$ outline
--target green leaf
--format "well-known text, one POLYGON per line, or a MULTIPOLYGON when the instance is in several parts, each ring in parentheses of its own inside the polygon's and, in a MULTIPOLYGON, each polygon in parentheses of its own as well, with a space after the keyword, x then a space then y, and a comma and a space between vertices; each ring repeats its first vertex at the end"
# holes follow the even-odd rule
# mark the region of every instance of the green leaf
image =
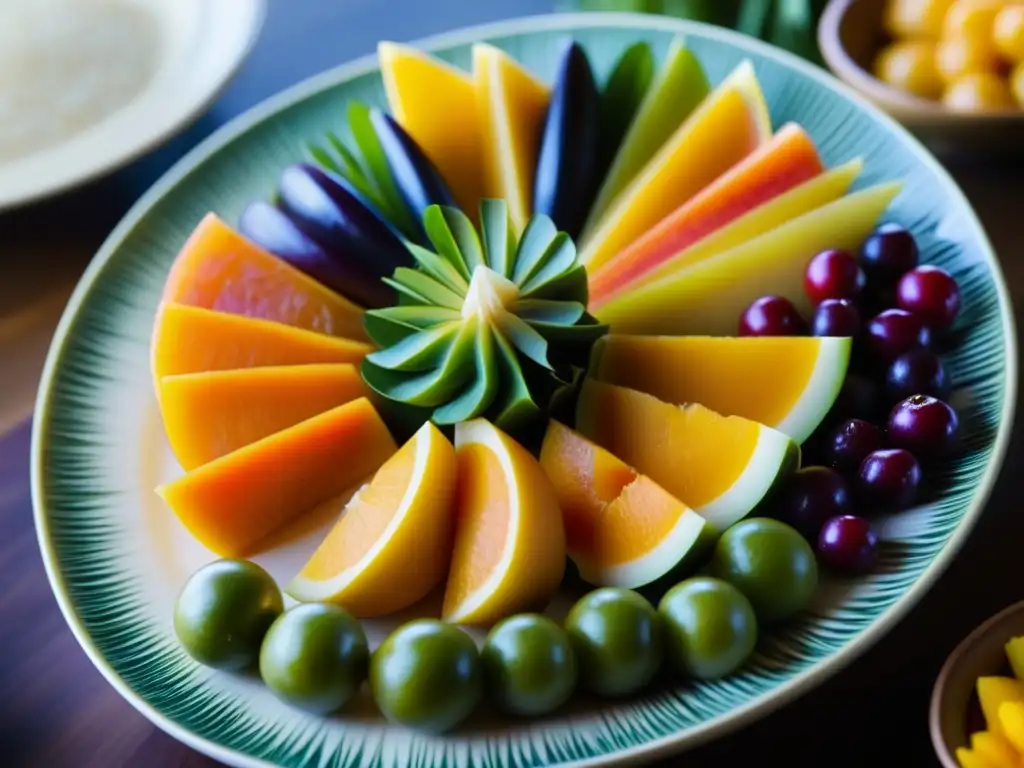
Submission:
POLYGON ((364 312, 363 324, 371 340, 381 347, 388 347, 417 332, 444 322, 458 321, 461 315, 452 309, 427 306, 395 306, 364 312))
POLYGON ((316 162, 328 170, 343 177, 345 174, 341 166, 329 152, 315 144, 311 144, 307 147, 311 155, 316 162))
POLYGON ((497 317, 497 324, 501 331, 521 354, 547 369, 553 369, 548 359, 548 343, 540 334, 524 321, 509 312, 503 311, 497 317))
POLYGON ((409 336, 393 345, 368 354, 365 359, 369 360, 375 365, 386 370, 420 372, 435 368, 440 364, 462 329, 462 322, 455 321, 426 329, 409 336))
POLYGON ((517 246, 516 236, 507 204, 505 200, 485 199, 480 201, 480 218, 483 235, 483 241, 486 263, 492 270, 511 280, 517 246))
POLYGON ((488 323, 477 323, 477 335, 475 351, 475 375, 472 381, 460 395, 445 405, 435 410, 432 419, 439 424, 453 424, 475 418, 483 414, 492 401, 498 388, 498 376, 496 366, 493 333, 488 323))
POLYGON ((406 245, 421 268, 451 290, 463 296, 467 292, 469 285, 465 278, 450 262, 432 251, 415 244, 406 245))
POLYGON ((571 325, 577 322, 585 313, 585 308, 581 303, 538 299, 524 299, 520 298, 512 308, 514 314, 529 323, 542 323, 560 325, 571 325))
POLYGON ((649 88, 654 76, 655 62, 650 46, 644 42, 637 42, 627 48, 616 63, 601 94, 600 111, 601 120, 597 156, 599 171, 598 181, 602 180, 614 157, 649 88))
POLYGON ((386 394, 394 399, 414 405, 436 407, 445 404, 462 389, 472 376, 474 370, 473 361, 476 337, 475 323, 462 323, 459 333, 448 348, 445 356, 436 369, 424 374, 408 378, 392 387, 386 394))
POLYGON ((559 233, 549 247, 537 268, 528 276, 522 287, 522 291, 529 291, 534 288, 548 283, 569 270, 577 263, 577 253, 575 245, 566 233, 559 233))
POLYGON ((471 276, 476 267, 486 265, 483 248, 475 227, 467 215, 457 208, 441 205, 440 209, 453 239, 471 276))
POLYGON ((463 254, 456 238, 449 225, 444 206, 430 205, 424 213, 424 226, 428 237, 438 254, 449 262, 467 281, 471 279, 471 268, 463 254))
POLYGON ((581 265, 573 268, 545 284, 540 284, 521 292, 521 298, 561 300, 577 302, 586 306, 589 298, 588 274, 585 268, 581 265))
POLYGON ((514 349, 501 332, 494 332, 494 337, 499 385, 491 410, 491 421, 499 428, 509 433, 516 433, 538 418, 541 412, 533 398, 514 349))
POLYGON ((589 324, 566 325, 553 323, 531 322, 530 326, 548 341, 552 356, 557 355, 557 359, 551 361, 583 367, 588 364, 591 350, 595 342, 608 333, 608 326, 595 323, 589 324))
POLYGON ((360 166, 364 176, 373 186, 376 192, 375 196, 382 208, 386 209, 392 221, 402 232, 413 233, 417 231, 415 214, 409 211, 393 177, 385 154, 381 146, 370 118, 370 109, 364 104, 354 101, 349 103, 347 114, 350 131, 360 153, 360 166))
POLYGON ((425 305, 429 306, 431 303, 426 297, 404 284, 390 277, 385 277, 380 279, 387 285, 393 288, 398 294, 398 300, 399 306, 406 307, 420 306, 425 305))
POLYGON ((463 298, 440 282, 426 273, 407 267, 399 267, 395 269, 393 280, 410 289, 423 299, 423 303, 433 305, 445 307, 456 310, 462 310, 463 298))
POLYGON ((540 265, 559 232, 550 218, 544 215, 535 215, 529 221, 524 231, 518 247, 513 268, 512 281, 518 286, 522 286, 527 279, 540 265))

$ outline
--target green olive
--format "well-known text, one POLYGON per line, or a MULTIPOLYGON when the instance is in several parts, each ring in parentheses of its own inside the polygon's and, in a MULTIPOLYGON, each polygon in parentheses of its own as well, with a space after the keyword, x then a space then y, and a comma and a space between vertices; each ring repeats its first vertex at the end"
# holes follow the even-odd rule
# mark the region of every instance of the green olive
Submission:
POLYGON ((360 623, 342 608, 331 605, 310 603, 296 606, 281 615, 271 626, 263 642, 259 659, 260 674, 267 686, 283 699, 298 707, 319 714, 328 714, 341 708, 355 695, 366 676, 369 656, 368 644, 360 623))
POLYGON ((574 690, 577 677, 577 664, 574 650, 566 632, 554 622, 543 616, 535 614, 521 614, 504 620, 491 629, 482 650, 481 655, 486 690, 497 707, 508 713, 527 716, 539 716, 552 712, 566 702, 574 690))
POLYGON ((696 577, 681 582, 667 592, 659 603, 659 611, 665 628, 667 655, 674 668, 684 676, 705 680, 720 678, 732 673, 750 657, 757 642, 757 624, 752 605, 740 591, 726 581, 706 577, 696 577))
POLYGON ((472 638, 457 627, 437 620, 424 619, 411 622, 397 629, 389 635, 371 657, 369 679, 374 698, 383 715, 391 722, 434 733, 443 733, 461 723, 475 708, 481 696, 483 686, 478 649, 472 638))
POLYGON ((208 666, 229 671, 243 670, 256 662, 264 635, 283 609, 282 594, 270 574, 253 562, 234 559, 222 559, 209 564, 195 572, 187 581, 176 601, 173 620, 175 632, 184 650, 197 661, 208 666))
POLYGON ((659 669, 662 658, 662 633, 658 614, 649 602, 634 591, 615 588, 603 588, 591 592, 579 600, 571 610, 566 620, 566 627, 576 652, 579 665, 580 684, 595 694, 612 697, 629 695, 645 687, 659 669))

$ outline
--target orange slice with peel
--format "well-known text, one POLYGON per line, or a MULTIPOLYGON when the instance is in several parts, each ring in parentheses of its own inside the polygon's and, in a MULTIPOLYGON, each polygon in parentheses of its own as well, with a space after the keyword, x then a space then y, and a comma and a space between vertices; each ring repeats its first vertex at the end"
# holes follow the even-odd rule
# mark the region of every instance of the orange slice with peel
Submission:
POLYGON ((358 617, 370 617, 393 613, 418 602, 445 578, 451 557, 454 532, 454 502, 456 490, 456 454, 451 442, 430 422, 426 422, 377 472, 371 481, 357 492, 346 505, 341 517, 296 577, 284 589, 299 601, 336 603, 358 617))
POLYGON ((565 539, 560 509, 552 486, 537 460, 524 448, 488 421, 479 419, 456 425, 456 440, 459 480, 455 547, 444 598, 443 619, 462 624, 489 624, 516 612, 544 607, 561 582, 565 566, 565 539))

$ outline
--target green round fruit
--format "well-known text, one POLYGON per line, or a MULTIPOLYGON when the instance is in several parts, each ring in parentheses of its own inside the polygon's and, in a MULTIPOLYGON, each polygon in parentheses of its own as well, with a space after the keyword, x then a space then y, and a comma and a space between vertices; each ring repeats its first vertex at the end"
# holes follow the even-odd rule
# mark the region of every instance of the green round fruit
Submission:
POLYGON ((591 592, 580 599, 570 611, 565 624, 578 659, 580 684, 595 694, 611 697, 630 695, 646 686, 660 667, 662 656, 662 631, 658 614, 649 602, 634 591, 616 588, 602 588, 591 592))
POLYGON ((742 665, 753 652, 757 639, 757 622, 751 603, 737 588, 722 580, 705 577, 695 577, 679 583, 664 595, 658 608, 665 631, 667 655, 675 670, 684 676, 704 680, 716 679, 730 674, 742 665))
POLYGON ((259 660, 260 674, 267 686, 285 701, 316 714, 327 714, 341 708, 355 695, 366 676, 369 656, 368 644, 360 623, 342 608, 331 605, 311 603, 299 605, 282 614, 271 626, 262 644, 259 660))
POLYGON ((749 599, 759 620, 766 623, 785 620, 805 609, 810 603, 818 585, 818 570, 815 555, 809 544, 794 528, 777 520, 766 518, 749 518, 734 525, 724 532, 717 543, 709 565, 709 575, 729 582, 737 588, 749 599))
POLYGON ((209 564, 195 572, 187 581, 176 601, 173 619, 174 630, 182 647, 193 658, 202 664, 222 670, 237 671, 251 666, 258 658, 261 643, 268 629, 283 610, 282 594, 270 574, 253 562, 235 559, 222 559, 209 564))
POLYGON ((437 620, 424 619, 411 622, 395 630, 371 656, 369 675, 371 690, 381 712, 391 722, 434 733, 442 733, 458 725, 472 712, 481 697, 483 685, 478 649, 472 638, 457 627, 437 620))
POLYGON ((497 707, 508 713, 527 716, 539 716, 552 712, 566 702, 574 690, 577 678, 577 665, 576 656, 568 636, 562 628, 548 618, 535 614, 523 614, 504 619, 491 630, 481 652, 486 692, 497 707))

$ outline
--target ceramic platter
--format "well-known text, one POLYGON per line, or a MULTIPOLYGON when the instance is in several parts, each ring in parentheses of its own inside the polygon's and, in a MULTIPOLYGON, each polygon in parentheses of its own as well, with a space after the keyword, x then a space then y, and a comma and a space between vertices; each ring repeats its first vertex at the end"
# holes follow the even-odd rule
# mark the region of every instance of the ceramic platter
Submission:
MULTIPOLYGON (((944 468, 924 505, 878 522, 885 545, 879 571, 861 580, 825 581, 809 613, 783 630, 763 635, 754 659, 740 673, 714 683, 661 686, 638 700, 606 704, 578 701, 554 717, 529 723, 486 717, 472 720, 444 739, 385 725, 368 698, 345 710, 344 716, 320 719, 300 713, 275 699, 257 680, 213 672, 194 663, 177 645, 170 622, 174 598, 190 573, 214 557, 191 539, 152 490, 181 471, 165 445, 148 369, 150 329, 168 267, 189 233, 209 210, 233 222, 249 200, 269 197, 282 167, 305 157, 305 148, 343 121, 347 99, 384 106, 384 94, 375 56, 364 58, 299 84, 230 123, 187 156, 139 202, 107 240, 70 301, 48 359, 34 427, 33 489, 39 541, 54 592, 80 644, 109 682, 145 716, 184 743, 231 765, 510 768, 561 764, 604 765, 675 753, 742 727, 822 683, 874 644, 922 597, 956 554, 982 510, 1000 466, 1012 420, 1017 355, 1009 301, 996 259, 974 213, 945 171, 899 126, 818 69, 756 41, 713 27, 640 15, 553 15, 490 25, 435 37, 417 44, 468 69, 472 42, 489 40, 550 82, 561 42, 570 34, 586 48, 601 79, 626 44, 644 39, 662 56, 674 35, 682 33, 716 84, 744 58, 752 60, 776 126, 794 119, 810 133, 829 167, 861 155, 866 163, 857 187, 897 178, 906 184, 886 215, 911 228, 927 261, 951 270, 963 290, 962 340, 947 359, 962 423, 961 451, 944 468)), ((306 540, 256 558, 283 583, 311 549, 306 540)), ((372 644, 394 624, 367 622, 372 644)))
MULTIPOLYGON (((95 6, 107 34, 113 35, 112 27, 119 27, 127 38, 116 42, 123 46, 148 45, 159 53, 146 65, 147 74, 129 102, 34 152, 0 164, 0 210, 23 204, 70 188, 122 166, 181 130, 208 108, 244 62, 260 32, 265 15, 265 0, 224 0, 212 4, 198 0, 134 0, 136 2, 95 6)), ((42 66, 41 79, 53 76, 42 66)))

